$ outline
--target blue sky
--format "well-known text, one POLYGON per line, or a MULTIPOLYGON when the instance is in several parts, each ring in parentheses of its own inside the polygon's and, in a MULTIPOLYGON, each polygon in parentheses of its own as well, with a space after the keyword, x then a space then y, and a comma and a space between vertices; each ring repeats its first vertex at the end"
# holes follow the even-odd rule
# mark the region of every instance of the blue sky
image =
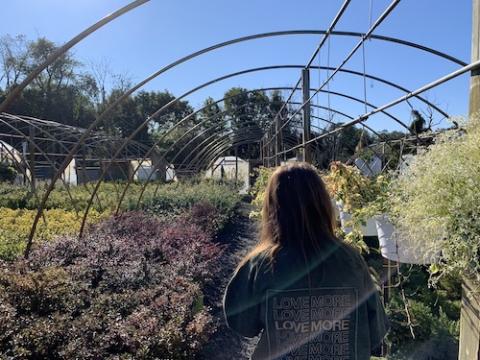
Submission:
MULTIPOLYGON (((263 32, 300 29, 326 29, 341 5, 341 0, 261 1, 246 0, 242 1, 208 0, 204 1, 152 0, 146 4, 109 24, 73 48, 76 57, 86 64, 90 62, 107 61, 115 73, 127 73, 134 83, 139 81, 165 65, 187 54, 219 42, 242 36, 263 32)), ((209 80, 236 71, 265 65, 303 64, 309 59, 319 40, 319 36, 306 35, 302 36, 286 36, 252 41, 221 49, 197 58, 166 73, 146 86, 147 91, 167 89, 177 96, 190 89, 209 80)), ((376 33, 416 42, 442 51, 468 62, 470 58, 471 30, 471 0, 403 0, 388 19, 377 29, 376 33)), ((123 0, 21 0, 9 1, 3 0, 2 9, 3 16, 0 25, 0 34, 25 34, 29 39, 44 36, 60 44, 66 41, 105 15, 128 3, 123 0)), ((388 79, 412 90, 456 69, 457 65, 440 58, 401 46, 373 40, 366 44, 366 69, 368 73, 388 79)), ((225 90, 233 86, 256 88, 294 85, 300 74, 299 70, 291 69, 255 73, 227 80, 192 95, 188 99, 193 106, 199 106, 206 97, 221 98, 225 90)), ((452 115, 465 115, 468 110, 468 74, 429 92, 424 95, 452 115)), ((336 29, 363 32, 369 28, 370 6, 373 20, 391 3, 385 0, 353 0, 336 29)), ((325 46, 315 64, 337 66, 359 39, 335 36, 331 38, 329 46, 325 46)), ((330 90, 346 93, 363 99, 363 79, 349 75, 340 75, 330 85, 330 90)), ((382 105, 403 93, 372 81, 367 81, 367 100, 375 105, 382 105)), ((355 116, 364 112, 364 105, 334 96, 321 95, 314 102, 332 107, 355 116)), ((368 123, 377 129, 398 129, 397 125, 383 115, 370 118, 368 123)), ((404 104, 391 109, 392 114, 409 122, 409 107, 404 104)), ((361 51, 344 68, 362 71, 361 51)), ((325 72, 311 72, 312 86, 316 87, 327 77, 325 72)), ((412 100, 413 105, 422 109, 421 104, 412 100)), ((318 116, 327 117, 321 111, 318 116)), ((295 98, 300 101, 300 94, 295 98)))

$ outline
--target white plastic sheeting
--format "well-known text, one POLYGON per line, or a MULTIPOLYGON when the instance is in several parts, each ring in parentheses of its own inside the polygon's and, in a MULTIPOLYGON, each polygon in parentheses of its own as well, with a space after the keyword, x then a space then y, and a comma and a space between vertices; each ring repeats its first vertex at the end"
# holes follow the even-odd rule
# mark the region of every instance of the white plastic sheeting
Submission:
POLYGON ((249 162, 238 157, 232 156, 225 156, 217 159, 209 169, 207 169, 205 176, 207 178, 219 179, 223 179, 237 181, 243 184, 241 191, 242 193, 246 193, 250 187, 250 167, 249 162))

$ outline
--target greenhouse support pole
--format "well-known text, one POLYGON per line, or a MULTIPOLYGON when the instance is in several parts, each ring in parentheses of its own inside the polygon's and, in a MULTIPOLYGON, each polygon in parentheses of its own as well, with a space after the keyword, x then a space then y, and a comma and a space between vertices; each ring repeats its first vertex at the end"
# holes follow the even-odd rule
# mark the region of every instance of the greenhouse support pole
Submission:
POLYGON ((260 154, 259 152, 260 157, 259 159, 263 166, 265 166, 264 153, 264 139, 262 138, 259 144, 260 154))
POLYGON ((311 120, 310 117, 311 113, 310 98, 310 72, 308 68, 302 69, 302 82, 303 98, 303 102, 305 105, 303 108, 303 135, 302 139, 303 143, 303 156, 302 160, 306 162, 311 162, 310 145, 306 143, 310 140, 310 124, 311 120))
MULTIPOLYGON (((478 285, 465 277, 462 286, 462 295, 460 327, 459 360, 465 360, 480 359, 480 296, 476 290, 478 290, 478 285)), ((473 0, 472 15, 472 62, 480 60, 480 0, 473 0)), ((470 117, 476 116, 480 116, 480 69, 478 68, 471 71, 469 113, 470 117)))
POLYGON ((31 173, 31 182, 32 192, 35 192, 36 186, 35 162, 35 150, 34 143, 35 133, 35 129, 32 124, 29 127, 29 144, 28 148, 29 156, 29 165, 31 173))
MULTIPOLYGON (((273 161, 274 145, 272 141, 270 140, 267 146, 268 146, 268 167, 272 167, 273 161)), ((272 139, 274 135, 275 136, 273 127, 269 132, 269 138, 272 139)))
POLYGON ((281 116, 277 116, 275 123, 275 130, 276 134, 275 145, 275 165, 278 166, 281 164, 281 155, 279 155, 279 154, 281 150, 281 142, 282 140, 281 135, 281 131, 282 121, 281 116))
POLYGON ((234 150, 235 152, 235 185, 237 185, 238 181, 238 145, 236 145, 234 150))
POLYGON ((264 154, 263 152, 264 160, 264 166, 267 167, 268 167, 268 158, 269 154, 268 151, 268 147, 267 143, 269 138, 268 136, 268 132, 267 130, 265 137, 265 141, 263 147, 264 145, 264 154))

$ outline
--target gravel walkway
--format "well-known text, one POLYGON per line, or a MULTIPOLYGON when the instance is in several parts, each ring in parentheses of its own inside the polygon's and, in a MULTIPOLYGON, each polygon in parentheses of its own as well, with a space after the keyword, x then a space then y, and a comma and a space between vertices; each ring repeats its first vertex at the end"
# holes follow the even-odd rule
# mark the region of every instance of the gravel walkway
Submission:
POLYGON ((257 225, 255 221, 249 219, 248 214, 251 209, 249 204, 242 203, 237 218, 228 226, 220 240, 226 247, 221 259, 223 266, 222 271, 217 275, 212 287, 206 290, 207 295, 206 303, 213 308, 213 314, 218 324, 218 328, 208 345, 204 348, 201 358, 211 360, 229 360, 233 359, 240 360, 249 359, 259 338, 251 339, 243 338, 235 333, 226 326, 223 313, 222 301, 224 292, 227 284, 236 267, 242 258, 257 240, 257 225))

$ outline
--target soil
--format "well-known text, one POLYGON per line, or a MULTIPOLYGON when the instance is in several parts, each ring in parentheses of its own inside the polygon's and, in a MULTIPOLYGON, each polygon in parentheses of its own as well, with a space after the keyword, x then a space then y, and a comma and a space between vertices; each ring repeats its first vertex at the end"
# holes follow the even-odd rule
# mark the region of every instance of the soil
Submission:
POLYGON ((213 284, 206 289, 206 304, 212 308, 213 315, 217 324, 217 330, 201 354, 201 359, 224 360, 229 360, 234 359, 238 360, 249 359, 258 341, 258 337, 253 339, 245 338, 237 334, 227 327, 224 317, 222 302, 224 292, 229 280, 238 264, 248 251, 257 241, 257 222, 249 218, 248 215, 251 209, 250 205, 246 203, 242 203, 235 219, 222 233, 219 237, 219 241, 226 247, 220 260, 222 267, 221 271, 216 275, 213 284))

